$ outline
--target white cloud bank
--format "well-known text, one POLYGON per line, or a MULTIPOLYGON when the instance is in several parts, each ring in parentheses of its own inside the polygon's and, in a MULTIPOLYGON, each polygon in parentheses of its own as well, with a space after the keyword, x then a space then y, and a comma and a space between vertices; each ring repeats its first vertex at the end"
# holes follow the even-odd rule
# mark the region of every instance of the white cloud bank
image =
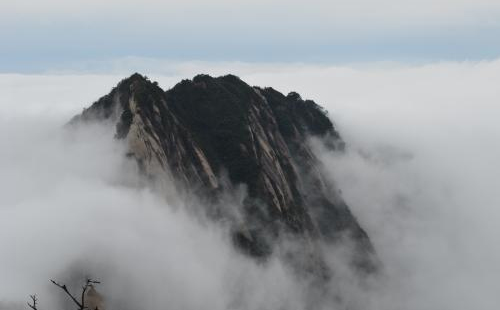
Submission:
MULTIPOLYGON (((349 205, 369 234, 385 267, 385 275, 366 291, 343 279, 339 284, 350 303, 371 309, 498 309, 500 249, 496 246, 500 232, 499 158, 500 154, 500 61, 470 63, 441 63, 418 66, 376 64, 370 67, 339 67, 192 63, 177 65, 170 75, 154 74, 150 76, 167 89, 182 78, 201 72, 216 74, 235 73, 251 84, 274 87, 285 92, 294 90, 326 107, 350 147, 344 155, 319 152, 327 170, 342 190, 349 205)), ((122 77, 114 76, 56 75, 44 76, 0 75, 0 184, 1 190, 0 211, 0 288, 3 304, 23 300, 31 293, 38 292, 42 302, 51 303, 50 296, 57 295, 46 279, 60 276, 74 264, 104 275, 103 289, 110 296, 127 295, 127 306, 155 309, 168 305, 171 309, 228 308, 255 309, 280 307, 303 309, 300 284, 296 284, 277 261, 264 269, 233 253, 221 231, 213 226, 201 227, 182 212, 165 208, 162 201, 145 189, 135 189, 134 168, 122 158, 122 146, 111 142, 111 134, 104 128, 97 127, 69 135, 61 133, 60 127, 68 118, 105 93, 122 77), (235 305, 234 296, 241 297, 235 305)), ((118 305, 124 301, 111 297, 111 304, 118 305)))

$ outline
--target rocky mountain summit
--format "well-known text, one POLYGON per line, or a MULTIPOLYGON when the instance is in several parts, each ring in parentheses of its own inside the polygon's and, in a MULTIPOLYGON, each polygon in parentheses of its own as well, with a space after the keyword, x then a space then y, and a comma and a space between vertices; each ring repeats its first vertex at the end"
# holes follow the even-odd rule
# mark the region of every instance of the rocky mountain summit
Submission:
MULTIPOLYGON (((329 149, 343 150, 344 143, 323 109, 311 100, 303 100, 297 92, 285 95, 271 88, 251 87, 233 74, 215 78, 207 75, 199 75, 190 80, 184 80, 165 92, 157 84, 136 73, 120 82, 111 92, 98 100, 73 119, 73 123, 91 121, 109 121, 116 124, 116 138, 125 140, 128 146, 128 156, 135 159, 142 173, 158 184, 175 184, 178 189, 204 199, 206 212, 212 217, 229 219, 232 224, 232 240, 239 249, 251 256, 264 259, 273 252, 277 240, 287 239, 300 240, 306 249, 302 253, 319 253, 318 240, 333 244, 346 236, 354 240, 356 256, 353 261, 356 266, 369 270, 375 268, 370 256, 374 252, 370 240, 333 185, 323 176, 320 163, 313 153, 307 141, 310 136, 321 138, 329 149), (228 193, 234 193, 238 189, 244 189, 244 198, 233 204, 235 213, 217 207, 228 193)), ((310 256, 303 260, 311 261, 310 256)))

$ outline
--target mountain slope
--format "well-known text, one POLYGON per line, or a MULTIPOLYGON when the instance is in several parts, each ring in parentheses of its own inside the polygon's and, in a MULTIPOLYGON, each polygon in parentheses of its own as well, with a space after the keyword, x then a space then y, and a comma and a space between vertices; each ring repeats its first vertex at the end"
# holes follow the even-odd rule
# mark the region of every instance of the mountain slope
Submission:
MULTIPOLYGON (((230 75, 214 78, 207 75, 199 75, 190 80, 184 80, 166 92, 138 73, 120 82, 112 91, 74 118, 73 122, 104 120, 116 123, 116 138, 127 140, 130 156, 135 158, 142 172, 149 178, 167 186, 167 180, 173 181, 179 189, 210 199, 205 211, 215 217, 231 218, 233 226, 233 239, 238 248, 255 257, 267 257, 272 251, 276 241, 286 237, 302 241, 309 249, 303 253, 318 253, 317 239, 332 244, 347 234, 354 240, 357 256, 354 260, 356 266, 369 270, 375 268, 370 258, 373 248, 368 237, 338 193, 322 174, 320 164, 306 142, 309 135, 323 138, 328 148, 342 149, 344 143, 321 107, 309 100, 302 100, 298 94, 292 93, 286 96, 271 88, 251 87, 235 76, 230 75), (246 189, 245 197, 236 211, 238 216, 232 218, 230 213, 215 207, 225 194, 241 187, 246 189)), ((311 260, 307 254, 303 260, 311 260)))

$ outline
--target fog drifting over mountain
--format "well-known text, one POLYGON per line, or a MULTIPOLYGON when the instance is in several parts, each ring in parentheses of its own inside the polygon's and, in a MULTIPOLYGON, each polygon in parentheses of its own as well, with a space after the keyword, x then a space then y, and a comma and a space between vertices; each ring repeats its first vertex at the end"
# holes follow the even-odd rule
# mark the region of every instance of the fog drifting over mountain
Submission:
MULTIPOLYGON (((183 63, 149 76, 166 90, 180 80, 202 72, 214 75, 234 73, 250 84, 273 87, 284 92, 293 90, 325 107, 349 147, 344 155, 329 153, 312 141, 330 176, 337 184, 350 207, 368 233, 384 266, 383 275, 361 288, 348 271, 339 273, 335 284, 345 297, 344 303, 368 309, 496 309, 498 304, 500 248, 496 247, 500 220, 498 187, 500 148, 500 65, 498 61, 475 63, 439 63, 420 66, 385 64, 344 67, 226 63, 183 63)), ((274 309, 279 308, 302 309, 308 301, 303 287, 277 259, 262 266, 236 253, 221 228, 192 218, 178 205, 167 206, 161 198, 140 185, 135 165, 124 158, 125 147, 112 139, 113 131, 104 124, 66 133, 62 128, 64 123, 114 86, 124 75, 0 75, 0 185, 2 192, 0 204, 0 290, 0 309, 22 308, 28 294, 38 293, 42 309, 49 309, 61 293, 48 283, 48 278, 67 279, 67 271, 89 273, 104 281, 100 287, 110 308, 141 309, 274 309)), ((325 307, 339 308, 333 297, 325 297, 325 307)), ((333 252, 329 257, 341 265, 343 255, 333 252)))

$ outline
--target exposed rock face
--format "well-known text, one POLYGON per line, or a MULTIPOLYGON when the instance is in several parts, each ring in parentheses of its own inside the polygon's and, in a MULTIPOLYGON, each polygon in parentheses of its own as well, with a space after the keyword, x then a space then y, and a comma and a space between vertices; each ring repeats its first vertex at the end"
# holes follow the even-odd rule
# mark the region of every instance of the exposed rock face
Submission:
POLYGON ((92 284, 89 289, 85 293, 85 300, 84 305, 86 309, 93 310, 105 310, 103 297, 96 290, 92 284))
POLYGON ((291 93, 286 96, 271 88, 251 87, 236 77, 231 75, 215 78, 205 75, 198 75, 192 80, 184 80, 166 92, 139 74, 135 74, 121 82, 107 95, 101 98, 72 121, 99 120, 110 120, 116 123, 116 137, 127 141, 130 153, 137 161, 144 174, 160 182, 169 179, 201 196, 210 197, 215 203, 222 193, 233 190, 236 185, 245 185, 247 193, 241 207, 242 218, 234 223, 234 242, 251 256, 264 257, 273 251, 272 242, 284 235, 303 240, 310 245, 321 239, 334 243, 340 236, 347 234, 354 239, 361 258, 355 262, 364 268, 373 267, 366 257, 373 251, 370 241, 336 190, 323 177, 319 163, 306 142, 309 135, 325 138, 328 147, 342 149, 344 144, 331 122, 320 107, 312 101, 304 100, 296 93, 291 93))

